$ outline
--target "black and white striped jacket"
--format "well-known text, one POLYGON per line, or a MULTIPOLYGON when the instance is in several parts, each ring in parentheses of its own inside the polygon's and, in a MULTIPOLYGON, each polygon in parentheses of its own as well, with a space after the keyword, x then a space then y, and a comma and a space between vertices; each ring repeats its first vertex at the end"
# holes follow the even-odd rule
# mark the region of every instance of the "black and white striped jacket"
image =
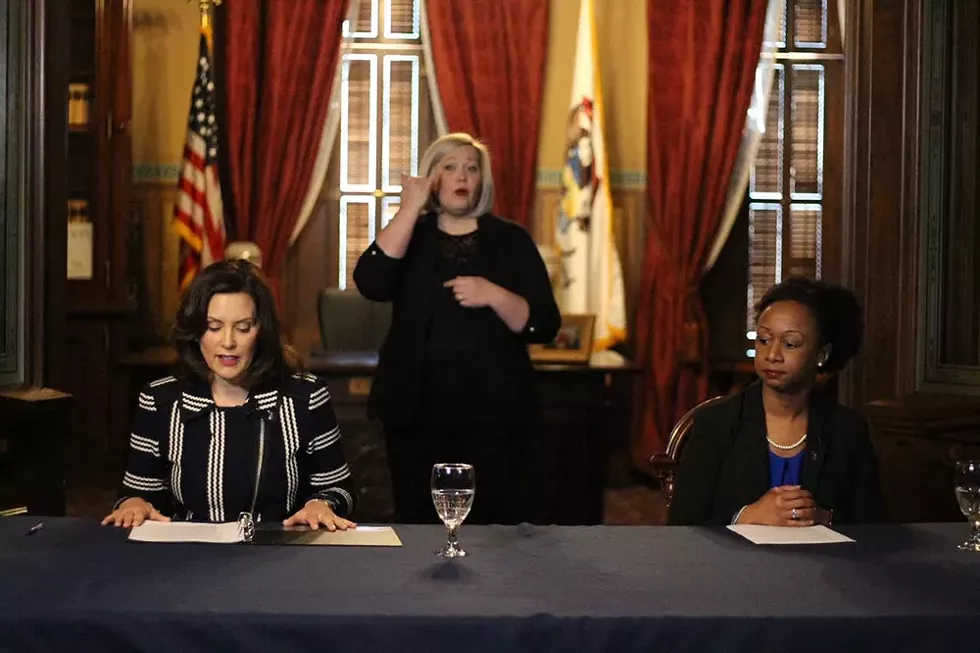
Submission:
POLYGON ((284 385, 255 387, 243 406, 231 408, 215 407, 208 384, 183 382, 172 376, 149 383, 140 392, 120 498, 141 497, 174 519, 219 522, 236 520, 241 512, 250 512, 256 520, 283 520, 313 498, 324 498, 341 517, 353 514, 355 492, 340 440, 340 433, 327 386, 311 374, 295 374, 284 385))

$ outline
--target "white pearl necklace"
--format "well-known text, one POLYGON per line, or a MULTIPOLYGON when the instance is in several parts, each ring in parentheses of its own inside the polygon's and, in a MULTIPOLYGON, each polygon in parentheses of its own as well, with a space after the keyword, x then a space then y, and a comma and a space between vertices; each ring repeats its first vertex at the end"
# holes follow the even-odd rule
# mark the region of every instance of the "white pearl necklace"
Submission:
POLYGON ((778 450, 786 451, 794 449, 798 447, 804 443, 807 439, 807 435, 805 432, 802 437, 796 442, 790 445, 782 445, 775 442, 768 436, 766 438, 770 446, 778 450))

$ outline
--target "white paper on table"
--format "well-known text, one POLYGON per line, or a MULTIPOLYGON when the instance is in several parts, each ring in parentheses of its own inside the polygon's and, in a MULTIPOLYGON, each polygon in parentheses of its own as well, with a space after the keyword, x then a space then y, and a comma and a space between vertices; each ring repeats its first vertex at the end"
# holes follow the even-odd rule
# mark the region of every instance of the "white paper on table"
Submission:
POLYGON ((369 526, 359 525, 354 529, 329 531, 323 528, 313 531, 304 526, 289 528, 284 530, 301 533, 289 543, 295 544, 316 545, 355 546, 390 546, 399 547, 403 544, 394 529, 388 526, 369 526))
POLYGON ((148 542, 166 542, 170 543, 185 542, 212 543, 226 544, 243 542, 243 536, 238 522, 217 523, 173 522, 164 522, 147 521, 130 531, 129 539, 133 541, 148 542))
POLYGON ((756 544, 778 545, 851 543, 855 541, 823 525, 818 525, 807 527, 790 527, 755 525, 736 525, 728 525, 727 528, 756 544))

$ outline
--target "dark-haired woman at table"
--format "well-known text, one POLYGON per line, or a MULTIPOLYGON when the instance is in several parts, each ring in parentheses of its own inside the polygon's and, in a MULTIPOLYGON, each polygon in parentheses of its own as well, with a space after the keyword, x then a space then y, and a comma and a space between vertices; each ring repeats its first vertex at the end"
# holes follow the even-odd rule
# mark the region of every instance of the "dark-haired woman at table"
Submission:
POLYGON ((878 522, 884 518, 877 465, 866 420, 815 386, 818 373, 838 373, 858 351, 863 337, 863 311, 852 291, 809 279, 791 278, 771 288, 756 308, 755 370, 759 379, 744 390, 698 412, 681 455, 669 524, 738 524, 805 526, 816 524, 878 522))
POLYGON ((251 513, 255 521, 284 520, 284 524, 343 530, 356 525, 347 519, 354 509, 354 492, 327 386, 316 377, 300 372, 298 359, 282 338, 273 295, 256 267, 245 260, 216 262, 200 272, 183 296, 176 317, 174 340, 181 372, 179 377, 167 377, 148 384, 140 393, 120 499, 102 523, 125 527, 139 526, 146 520, 235 521, 243 511, 251 513))

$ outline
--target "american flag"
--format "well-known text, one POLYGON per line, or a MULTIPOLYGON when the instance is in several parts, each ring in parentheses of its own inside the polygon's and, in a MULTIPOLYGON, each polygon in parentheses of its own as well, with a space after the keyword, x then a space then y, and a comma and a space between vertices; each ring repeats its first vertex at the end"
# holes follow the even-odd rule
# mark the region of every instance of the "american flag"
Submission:
POLYGON ((180 286, 184 289, 199 271, 214 261, 223 258, 225 243, 225 230, 222 199, 217 164, 218 131, 216 118, 213 77, 208 34, 202 32, 195 83, 193 89, 180 179, 178 183, 179 190, 172 226, 181 239, 180 264, 180 286))

